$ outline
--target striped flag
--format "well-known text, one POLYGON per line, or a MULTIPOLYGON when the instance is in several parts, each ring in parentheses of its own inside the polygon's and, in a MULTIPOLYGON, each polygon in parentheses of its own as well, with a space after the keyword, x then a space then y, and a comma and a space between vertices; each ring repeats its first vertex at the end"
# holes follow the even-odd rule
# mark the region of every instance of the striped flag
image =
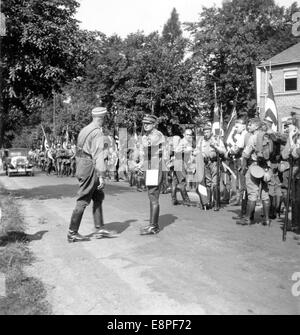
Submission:
POLYGON ((47 138, 47 136, 44 129, 42 125, 41 125, 44 137, 44 146, 45 150, 49 150, 50 148, 49 142, 47 138))
POLYGON ((213 119, 212 130, 214 136, 220 136, 220 117, 219 108, 216 102, 215 100, 215 102, 213 115, 213 119))
POLYGON ((236 135, 235 122, 237 118, 237 114, 236 107, 234 107, 232 112, 231 117, 227 125, 224 138, 224 142, 229 148, 233 146, 234 145, 236 141, 235 136, 236 135))
POLYGON ((268 83, 268 91, 267 96, 265 102, 265 118, 269 116, 272 120, 273 121, 272 128, 274 131, 279 131, 278 116, 278 112, 275 101, 274 96, 273 86, 271 81, 272 77, 271 72, 270 75, 268 83))

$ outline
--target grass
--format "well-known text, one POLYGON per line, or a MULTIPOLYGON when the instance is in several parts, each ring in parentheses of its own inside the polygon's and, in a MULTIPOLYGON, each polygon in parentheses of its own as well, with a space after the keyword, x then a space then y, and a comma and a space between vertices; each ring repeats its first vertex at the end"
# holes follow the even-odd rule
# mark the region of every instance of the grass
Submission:
POLYGON ((5 276, 5 296, 0 296, 0 315, 47 315, 51 314, 51 308, 46 299, 46 291, 42 282, 36 278, 27 276, 23 268, 32 264, 34 257, 29 249, 25 231, 26 227, 24 220, 21 214, 20 208, 15 199, 8 194, 5 190, 0 189, 0 207, 2 210, 2 215, 0 223, 0 273, 5 276))

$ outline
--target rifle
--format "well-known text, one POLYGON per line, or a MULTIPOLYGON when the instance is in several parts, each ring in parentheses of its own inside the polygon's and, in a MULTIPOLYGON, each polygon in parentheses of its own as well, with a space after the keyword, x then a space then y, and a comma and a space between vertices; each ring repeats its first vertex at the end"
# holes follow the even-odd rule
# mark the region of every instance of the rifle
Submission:
POLYGON ((292 180, 293 170, 293 158, 290 154, 289 161, 289 163, 290 167, 288 181, 287 197, 286 204, 286 208, 284 221, 283 230, 282 240, 285 241, 286 239, 287 230, 288 226, 288 215, 290 203, 290 196, 292 180))

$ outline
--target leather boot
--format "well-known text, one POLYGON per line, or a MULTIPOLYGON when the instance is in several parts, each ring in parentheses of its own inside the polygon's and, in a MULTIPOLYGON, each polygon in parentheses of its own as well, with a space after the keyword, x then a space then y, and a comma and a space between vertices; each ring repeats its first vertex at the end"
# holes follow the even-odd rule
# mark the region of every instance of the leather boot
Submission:
POLYGON ((263 206, 264 218, 262 224, 265 225, 266 225, 270 226, 271 222, 270 217, 269 219, 270 207, 270 200, 265 200, 263 201, 262 202, 263 206))
POLYGON ((179 204, 177 198, 177 194, 176 185, 172 185, 171 194, 172 203, 173 205, 177 205, 179 204))
POLYGON ((247 211, 246 216, 236 221, 236 224, 247 225, 248 225, 252 224, 254 220, 254 216, 256 204, 256 201, 252 201, 248 200, 247 203, 247 211))
POLYGON ((77 232, 69 230, 67 237, 68 242, 70 243, 75 242, 79 242, 88 241, 91 240, 87 237, 85 237, 81 235, 77 232))
POLYGON ((84 211, 84 209, 81 209, 75 208, 72 214, 69 227, 69 230, 73 232, 78 232, 82 218, 84 211))
POLYGON ((100 229, 104 227, 104 222, 103 215, 102 202, 101 204, 95 205, 93 205, 93 215, 94 225, 96 230, 100 229))
POLYGON ((143 235, 151 235, 159 233, 160 230, 159 227, 158 223, 159 219, 159 214, 160 208, 159 204, 158 204, 153 205, 152 203, 152 213, 151 218, 150 225, 146 226, 147 227, 142 228, 140 234, 143 235))
POLYGON ((272 219, 276 219, 277 215, 276 214, 276 197, 274 196, 270 196, 270 206, 269 217, 272 219))
POLYGON ((183 205, 186 206, 190 206, 192 205, 188 195, 187 191, 185 187, 180 186, 180 188, 179 189, 182 196, 183 201, 183 205))
POLYGON ((220 207, 219 206, 218 195, 218 191, 217 187, 214 187, 213 190, 214 203, 214 207, 213 210, 215 211, 219 211, 220 207))
POLYGON ((138 175, 136 183, 137 185, 137 191, 142 192, 143 191, 141 187, 141 179, 138 175))

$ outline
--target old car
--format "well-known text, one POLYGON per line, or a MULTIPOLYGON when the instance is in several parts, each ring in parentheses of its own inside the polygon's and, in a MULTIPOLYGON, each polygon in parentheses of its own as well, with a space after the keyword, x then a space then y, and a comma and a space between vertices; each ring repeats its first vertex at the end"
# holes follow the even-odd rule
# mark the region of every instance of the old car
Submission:
POLYGON ((28 154, 29 150, 30 149, 24 148, 12 148, 7 150, 6 150, 3 162, 3 167, 7 175, 10 177, 13 175, 20 175, 18 174, 34 176, 33 166, 29 160, 28 154))

